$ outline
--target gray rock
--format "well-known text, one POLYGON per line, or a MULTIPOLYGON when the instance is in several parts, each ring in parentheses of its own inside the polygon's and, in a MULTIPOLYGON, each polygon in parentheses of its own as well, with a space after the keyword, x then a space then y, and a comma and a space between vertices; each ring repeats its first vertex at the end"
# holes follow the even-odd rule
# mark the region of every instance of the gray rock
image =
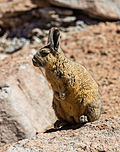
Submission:
POLYGON ((7 39, 4 35, 0 40, 0 52, 5 53, 6 53, 10 54, 15 52, 19 50, 26 44, 27 40, 24 38, 18 38, 14 37, 13 39, 9 39, 11 38, 7 39))
POLYGON ((82 10, 90 16, 94 17, 95 18, 103 19, 120 20, 120 0, 61 0, 63 1, 59 0, 49 0, 50 3, 57 6, 67 7, 69 8, 78 9, 82 10))
POLYGON ((25 44, 27 40, 23 38, 18 38, 20 39, 16 38, 15 38, 11 39, 11 41, 10 45, 8 45, 4 51, 6 52, 4 53, 9 53, 9 54, 14 52, 22 48, 25 44))
POLYGON ((6 59, 5 58, 9 55, 1 53, 0 53, 0 60, 6 59))
POLYGON ((0 62, 0 116, 0 146, 4 145, 4 144, 17 141, 26 138, 30 138, 35 135, 36 132, 40 131, 44 131, 44 130, 55 122, 55 117, 54 112, 52 108, 52 91, 48 85, 47 81, 46 80, 42 74, 37 72, 32 65, 31 62, 30 50, 24 50, 13 57, 9 57, 5 60, 0 62), (5 64, 8 63, 7 65, 5 64))

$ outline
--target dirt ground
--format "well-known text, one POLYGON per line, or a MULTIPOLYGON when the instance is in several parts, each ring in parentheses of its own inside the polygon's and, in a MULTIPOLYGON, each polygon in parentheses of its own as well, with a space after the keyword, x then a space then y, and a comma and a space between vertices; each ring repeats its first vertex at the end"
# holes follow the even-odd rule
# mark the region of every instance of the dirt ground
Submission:
POLYGON ((87 68, 95 79, 99 85, 99 89, 102 97, 103 107, 101 119, 107 118, 110 117, 120 117, 120 24, 118 23, 100 23, 97 25, 91 26, 90 28, 79 32, 72 32, 65 35, 67 36, 63 36, 62 41, 62 47, 66 55, 67 56, 79 62, 87 68))

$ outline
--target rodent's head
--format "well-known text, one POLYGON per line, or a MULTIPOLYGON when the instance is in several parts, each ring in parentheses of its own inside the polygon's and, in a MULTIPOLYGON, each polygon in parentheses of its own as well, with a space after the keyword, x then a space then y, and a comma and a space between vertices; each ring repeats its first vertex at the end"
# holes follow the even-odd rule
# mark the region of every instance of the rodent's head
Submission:
POLYGON ((52 67, 57 61, 57 59, 60 53, 61 53, 61 49, 59 44, 60 34, 59 30, 56 28, 51 28, 49 31, 48 39, 48 43, 45 47, 41 48, 40 49, 34 56, 32 60, 33 61, 33 65, 37 67, 41 67, 48 68, 52 67))

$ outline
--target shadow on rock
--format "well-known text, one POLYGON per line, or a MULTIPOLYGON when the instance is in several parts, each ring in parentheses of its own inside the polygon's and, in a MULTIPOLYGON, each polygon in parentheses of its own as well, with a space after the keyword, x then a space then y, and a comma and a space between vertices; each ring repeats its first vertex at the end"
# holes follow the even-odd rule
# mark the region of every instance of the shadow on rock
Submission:
POLYGON ((59 128, 52 128, 45 131, 44 133, 50 133, 59 131, 64 130, 71 130, 69 129, 75 130, 84 126, 86 124, 84 123, 82 124, 76 124, 70 125, 72 124, 67 124, 59 128))

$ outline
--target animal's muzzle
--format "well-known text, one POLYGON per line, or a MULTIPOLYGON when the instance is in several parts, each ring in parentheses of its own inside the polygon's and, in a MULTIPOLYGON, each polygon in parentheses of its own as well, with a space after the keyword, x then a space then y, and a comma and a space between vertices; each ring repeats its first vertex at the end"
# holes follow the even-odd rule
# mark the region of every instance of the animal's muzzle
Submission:
POLYGON ((32 59, 33 65, 37 67, 39 67, 41 65, 40 62, 34 54, 34 57, 32 59))

